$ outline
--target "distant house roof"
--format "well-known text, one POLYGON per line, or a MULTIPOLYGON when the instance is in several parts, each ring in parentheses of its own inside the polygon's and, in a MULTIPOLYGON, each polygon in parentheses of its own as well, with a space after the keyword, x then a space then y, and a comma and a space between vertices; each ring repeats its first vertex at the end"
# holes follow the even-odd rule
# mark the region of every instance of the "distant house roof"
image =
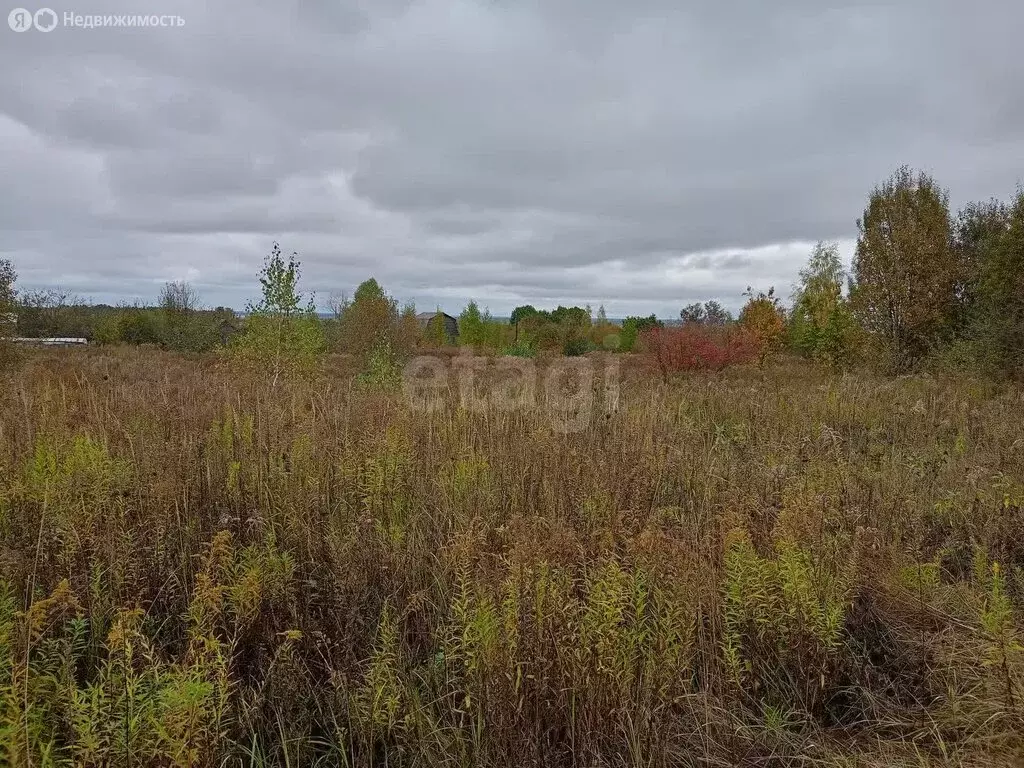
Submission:
POLYGON ((422 323, 426 323, 439 315, 451 320, 456 320, 458 319, 446 313, 438 311, 433 312, 424 312, 416 314, 416 319, 422 323))
POLYGON ((440 318, 440 323, 446 336, 452 341, 459 336, 458 319, 446 313, 439 311, 427 312, 417 314, 416 318, 419 324, 424 330, 428 330, 437 324, 435 319, 440 318))
POLYGON ((39 338, 32 337, 18 337, 7 340, 11 342, 31 346, 84 346, 89 344, 87 338, 67 337, 39 338))

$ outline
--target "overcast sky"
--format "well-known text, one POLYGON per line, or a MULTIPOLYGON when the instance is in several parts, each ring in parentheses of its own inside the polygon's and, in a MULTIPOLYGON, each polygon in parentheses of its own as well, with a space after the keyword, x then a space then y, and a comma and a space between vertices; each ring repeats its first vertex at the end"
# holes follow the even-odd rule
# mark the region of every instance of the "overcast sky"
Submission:
POLYGON ((670 318, 687 302, 715 298, 736 309, 746 286, 776 286, 786 296, 814 240, 837 239, 848 259, 869 190, 903 162, 930 171, 951 191, 953 203, 1011 195, 1024 175, 1024 4, 1016 0, 903 0, 897 2, 605 0, 281 0, 155 0, 145 3, 53 3, 57 16, 140 12, 182 16, 184 27, 0 31, 0 257, 13 258, 24 288, 59 287, 98 301, 152 301, 167 280, 190 280, 206 304, 240 307, 258 291, 257 273, 274 240, 302 257, 306 290, 316 290, 319 304, 373 275, 397 298, 457 312, 471 296, 501 315, 517 304, 604 303, 610 316, 656 312, 670 318))

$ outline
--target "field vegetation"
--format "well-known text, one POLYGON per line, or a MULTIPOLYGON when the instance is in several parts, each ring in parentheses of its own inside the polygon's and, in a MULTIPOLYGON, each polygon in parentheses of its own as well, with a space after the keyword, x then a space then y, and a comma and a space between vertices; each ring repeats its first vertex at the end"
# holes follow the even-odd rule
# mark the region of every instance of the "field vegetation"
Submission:
POLYGON ((635 360, 623 368, 614 401, 602 393, 583 431, 556 432, 546 409, 463 409, 454 391, 438 409, 416 409, 400 395, 362 386, 338 359, 317 381, 296 380, 285 390, 219 359, 124 349, 38 352, 7 382, 0 417, 0 762, 12 765, 784 765, 1018 764, 1024 757, 1019 613, 1024 595, 1021 390, 980 381, 838 375, 800 362, 663 381, 635 360))
POLYGON ((750 289, 736 318, 714 299, 684 307, 676 323, 638 315, 616 323, 587 307, 517 308, 507 322, 471 301, 461 314, 458 340, 368 279, 325 320, 303 288, 300 260, 273 247, 246 315, 202 308, 190 285, 168 283, 155 306, 92 307, 48 293, 17 291, 14 265, 0 260, 0 766, 531 766, 560 768, 704 766, 939 766, 1024 764, 1024 282, 1024 196, 949 212, 946 194, 929 177, 901 169, 869 197, 849 275, 832 243, 815 246, 787 307, 773 289, 750 289), (87 336, 88 349, 27 350, 5 340, 16 334, 87 336))

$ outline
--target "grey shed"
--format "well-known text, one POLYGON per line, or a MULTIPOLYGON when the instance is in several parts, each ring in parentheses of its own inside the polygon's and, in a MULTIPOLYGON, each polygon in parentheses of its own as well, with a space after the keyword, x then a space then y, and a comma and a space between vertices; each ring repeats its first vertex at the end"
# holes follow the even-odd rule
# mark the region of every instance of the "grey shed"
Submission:
POLYGON ((442 322, 445 334, 448 340, 453 343, 458 337, 459 333, 457 318, 440 311, 435 312, 426 312, 417 314, 416 318, 422 328, 426 331, 434 322, 442 322))

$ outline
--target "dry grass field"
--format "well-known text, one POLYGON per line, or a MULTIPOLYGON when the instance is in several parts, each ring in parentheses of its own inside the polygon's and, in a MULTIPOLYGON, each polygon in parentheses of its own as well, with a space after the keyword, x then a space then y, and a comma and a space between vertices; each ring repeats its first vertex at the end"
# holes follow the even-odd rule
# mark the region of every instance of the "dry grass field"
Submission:
POLYGON ((336 359, 325 377, 271 388, 262 377, 241 374, 218 356, 186 357, 146 349, 40 351, 4 380, 0 405, 0 765, 306 766, 834 766, 1019 765, 1024 763, 1024 655, 1021 646, 1024 595, 1024 393, 968 380, 833 375, 797 361, 663 381, 633 358, 624 360, 617 388, 603 381, 604 359, 590 359, 597 373, 579 429, 565 430, 549 407, 462 407, 453 393, 426 409, 402 394, 359 385, 336 359))

